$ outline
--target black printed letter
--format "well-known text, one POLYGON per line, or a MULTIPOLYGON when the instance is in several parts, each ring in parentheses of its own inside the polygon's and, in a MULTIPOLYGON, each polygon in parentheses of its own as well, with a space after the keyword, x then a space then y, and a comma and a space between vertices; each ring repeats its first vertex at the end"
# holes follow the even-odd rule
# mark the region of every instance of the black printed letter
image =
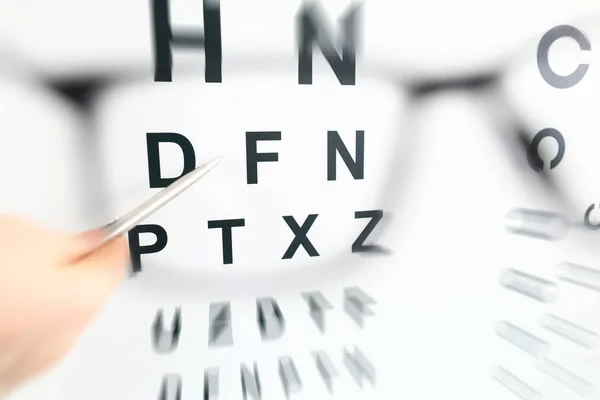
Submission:
POLYGON ((172 82, 172 47, 193 48, 204 48, 205 54, 205 82, 222 83, 222 57, 220 11, 220 0, 203 0, 204 32, 192 33, 188 32, 174 33, 170 27, 169 0, 152 0, 152 6, 154 29, 153 35, 154 41, 155 72, 154 82, 172 82))
POLYGON ((336 180, 337 176, 336 150, 338 152, 352 175, 354 179, 364 179, 364 131, 361 130, 356 132, 356 142, 355 161, 353 159, 337 131, 328 131, 327 146, 327 169, 328 181, 336 180))
POLYGON ((232 220, 222 220, 208 221, 208 229, 221 228, 222 230, 222 238, 223 260, 223 264, 233 264, 232 233, 232 227, 241 227, 245 226, 245 219, 234 219, 232 220))
POLYGON ((278 153, 257 153, 257 141, 277 141, 281 140, 281 132, 274 131, 272 132, 246 132, 246 154, 247 176, 247 184, 258 184, 257 169, 257 162, 278 162, 278 153))
POLYGON ((319 214, 310 214, 301 227, 298 225, 293 216, 283 216, 283 218, 291 229, 295 235, 294 239, 289 246, 282 259, 291 259, 301 244, 311 257, 319 256, 319 254, 314 247, 306 235, 319 214))
POLYGON ((352 7, 342 21, 343 27, 343 41, 341 58, 336 50, 333 39, 327 34, 325 24, 321 18, 321 12, 314 5, 304 6, 299 15, 298 24, 299 51, 298 56, 298 84, 312 84, 312 53, 314 41, 318 44, 320 50, 334 72, 339 82, 343 85, 355 85, 356 77, 356 54, 357 22, 358 7, 352 7))
POLYGON ((363 252, 384 251, 379 245, 364 245, 365 241, 383 217, 383 210, 371 210, 369 211, 359 211, 355 212, 355 219, 366 218, 372 218, 352 245, 352 253, 363 252))
POLYGON ((150 188, 164 188, 184 175, 194 170, 196 162, 194 149, 190 141, 184 136, 177 133, 155 132, 147 132, 147 152, 148 160, 149 182, 150 188), (178 145, 182 151, 184 164, 182 173, 178 177, 168 178, 161 178, 159 143, 172 143, 178 145))
POLYGON ((160 252, 166 247, 168 238, 166 230, 162 226, 154 224, 149 224, 147 225, 139 225, 128 232, 128 237, 131 263, 132 263, 133 272, 136 273, 141 271, 141 254, 150 254, 160 252), (156 237, 156 241, 153 245, 140 246, 140 235, 144 233, 153 233, 156 237))

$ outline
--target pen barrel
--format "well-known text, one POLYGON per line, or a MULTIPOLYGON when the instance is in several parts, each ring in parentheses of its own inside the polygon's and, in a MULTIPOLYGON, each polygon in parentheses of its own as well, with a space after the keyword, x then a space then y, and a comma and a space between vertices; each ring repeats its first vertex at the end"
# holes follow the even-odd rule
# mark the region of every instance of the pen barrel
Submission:
POLYGON ((106 233, 104 242, 109 241, 125 233, 154 213, 159 209, 168 203, 195 183, 215 167, 221 161, 223 157, 219 157, 211 161, 200 166, 194 170, 184 175, 164 189, 147 200, 139 206, 103 227, 106 233))

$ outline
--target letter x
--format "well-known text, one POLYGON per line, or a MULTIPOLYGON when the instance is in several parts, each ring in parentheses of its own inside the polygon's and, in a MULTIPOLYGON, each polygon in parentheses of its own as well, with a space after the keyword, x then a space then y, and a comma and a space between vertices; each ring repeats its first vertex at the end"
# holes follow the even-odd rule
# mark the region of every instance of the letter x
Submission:
POLYGON ((283 218, 295 235, 295 237, 285 253, 282 259, 291 259, 301 244, 311 257, 320 256, 306 235, 319 214, 310 214, 306 219, 301 227, 297 223, 293 216, 283 216, 283 218))

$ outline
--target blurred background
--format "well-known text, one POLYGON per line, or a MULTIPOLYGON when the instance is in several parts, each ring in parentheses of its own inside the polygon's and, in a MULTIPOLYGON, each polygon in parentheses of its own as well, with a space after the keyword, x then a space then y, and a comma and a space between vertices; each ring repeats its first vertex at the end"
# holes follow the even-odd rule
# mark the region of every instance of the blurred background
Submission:
MULTIPOLYGON (((356 86, 341 86, 320 52, 315 48, 313 86, 297 85, 296 21, 301 1, 220 0, 224 82, 204 83, 204 53, 174 51, 173 83, 155 83, 150 1, 25 0, 0 2, 0 147, 1 211, 23 213, 55 227, 75 231, 102 225, 156 192, 148 186, 146 132, 179 132, 193 143, 198 164, 222 153, 225 161, 172 207, 166 207, 146 222, 163 225, 170 239, 162 252, 143 256, 143 272, 126 280, 65 362, 16 393, 13 399, 158 399, 163 375, 175 372, 183 377, 183 398, 202 396, 204 368, 220 367, 220 399, 242 399, 239 364, 258 362, 264 400, 281 398, 284 394, 277 369, 277 358, 289 354, 298 365, 304 388, 292 398, 429 399, 453 396, 470 399, 600 398, 592 388, 600 382, 600 350, 578 346, 543 327, 539 320, 550 313, 597 333, 600 329, 597 291, 558 281, 555 266, 564 261, 594 267, 598 260, 593 231, 577 228, 558 243, 511 235, 504 227, 504 214, 519 207, 563 212, 556 193, 546 191, 511 138, 516 117, 531 141, 542 128, 558 128, 567 142, 564 160, 550 173, 572 203, 569 216, 581 224, 587 208, 600 202, 600 166, 597 160, 600 89, 600 4, 596 1, 459 1, 426 0, 415 2, 319 0, 333 35, 341 33, 338 21, 354 3, 360 6, 356 86), (557 73, 567 75, 583 62, 591 65, 584 79, 572 88, 560 90, 549 86, 540 76, 536 55, 540 38, 554 26, 574 25, 588 37, 592 51, 582 52, 574 42, 563 38, 553 45, 549 63, 557 73), (356 130, 365 130, 365 179, 355 181, 338 156, 338 180, 326 180, 327 130, 337 130, 353 156, 356 130), (378 209, 393 217, 376 239, 392 253, 383 257, 359 257, 348 249, 368 221, 353 218, 356 211, 378 209), (552 304, 532 300, 500 285, 500 275, 511 268, 557 283, 560 295, 552 304), (151 326, 157 310, 163 308, 167 325, 177 306, 183 308, 184 328, 177 351, 168 355, 155 354, 151 344, 151 326), (409 90, 417 82, 478 76, 501 71, 494 91, 460 89, 417 98, 409 90), (279 152, 278 163, 259 163, 259 184, 247 185, 245 131, 282 131, 281 142, 260 143, 259 152, 279 152), (257 329, 255 299, 263 295, 276 298, 286 318, 286 333, 277 342, 262 343, 257 329), (209 303, 231 301, 234 346, 213 350, 207 344, 209 303), (308 234, 320 257, 310 257, 301 246, 292 260, 281 259, 294 236, 281 217, 292 214, 300 225, 310 213, 320 215, 308 234), (343 288, 357 286, 376 300, 375 313, 360 329, 343 311, 343 288), (356 385, 343 361, 343 348, 357 345, 375 366, 377 384, 356 385), (300 293, 320 290, 333 306, 325 335, 315 328, 300 293), (245 218, 245 227, 234 229, 234 264, 222 266, 221 233, 206 226, 209 220, 245 218), (552 348, 547 361, 501 337, 506 320, 552 348), (335 393, 328 393, 309 353, 321 349, 327 351, 339 373, 335 393), (562 368, 548 374, 548 360, 562 368)), ((171 0, 172 26, 202 26, 202 0, 171 0)), ((160 171, 175 176, 183 169, 178 148, 164 146, 160 171)), ((550 139, 539 146, 547 162, 558 149, 550 139)), ((142 245, 152 245, 154 237, 141 237, 142 245)))

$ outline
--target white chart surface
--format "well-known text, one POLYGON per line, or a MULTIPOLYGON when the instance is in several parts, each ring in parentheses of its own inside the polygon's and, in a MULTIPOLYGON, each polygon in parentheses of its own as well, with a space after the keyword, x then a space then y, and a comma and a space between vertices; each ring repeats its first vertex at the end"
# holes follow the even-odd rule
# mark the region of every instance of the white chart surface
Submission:
MULTIPOLYGON (((557 282, 555 264, 566 261, 597 268, 598 256, 589 233, 571 233, 557 244, 511 235, 504 227, 504 214, 516 207, 550 209, 555 205, 537 189, 535 174, 514 162, 505 151, 480 99, 467 93, 447 93, 417 105, 407 103, 406 92, 370 72, 377 64, 419 75, 478 70, 513 56, 505 85, 510 100, 523 114, 533 133, 551 125, 562 131, 568 144, 565 159, 556 170, 562 184, 569 188, 582 212, 599 198, 595 132, 600 129, 595 88, 600 87, 600 24, 584 17, 600 10, 590 2, 452 2, 433 1, 395 5, 369 1, 364 4, 363 37, 356 86, 342 86, 316 50, 313 86, 297 85, 293 22, 299 1, 242 3, 222 0, 223 84, 208 84, 202 79, 202 56, 176 57, 173 83, 153 83, 148 2, 82 2, 21 0, 18 8, 0 4, 0 38, 51 76, 140 65, 147 75, 105 88, 92 107, 108 198, 108 212, 85 213, 85 185, 71 177, 84 161, 77 152, 79 136, 87 131, 76 109, 9 68, 0 81, 0 130, 5 141, 0 158, 7 195, 0 200, 1 211, 19 211, 64 228, 79 230, 102 223, 158 191, 148 185, 147 132, 174 132, 184 135, 194 147, 197 164, 223 154, 225 161, 193 188, 144 223, 161 225, 169 235, 163 251, 142 256, 143 272, 124 282, 63 364, 15 394, 14 400, 53 399, 158 399, 163 374, 181 374, 184 399, 202 398, 205 368, 220 368, 219 399, 243 399, 239 365, 257 363, 264 400, 283 399, 284 393, 277 367, 278 357, 290 355, 296 364, 304 388, 290 398, 388 399, 409 398, 515 399, 515 395, 493 379, 494 365, 503 367, 548 399, 578 398, 574 391, 536 368, 540 360, 498 336, 499 322, 507 321, 550 344, 549 359, 593 385, 600 383, 600 350, 577 346, 541 326, 540 317, 551 314, 600 332, 599 294, 560 281, 558 299, 548 306, 500 286, 500 274, 511 268, 557 282), (391 228, 378 242, 392 251, 392 256, 362 256, 350 253, 351 245, 369 220, 354 218, 357 211, 381 209, 394 159, 400 155, 398 136, 417 141, 397 203, 383 212, 394 217, 391 228), (593 51, 582 55, 570 43, 557 44, 554 62, 559 72, 569 73, 580 62, 591 63, 590 72, 578 86, 560 92, 548 87, 537 71, 534 54, 540 36, 554 25, 573 22, 589 36, 593 51), (337 155, 337 181, 327 181, 327 131, 336 131, 354 156, 356 131, 365 131, 364 179, 355 180, 337 155), (151 328, 157 309, 164 308, 164 320, 170 321, 176 307, 182 307, 183 327, 177 350, 165 356, 152 349, 151 328), (286 320, 286 331, 279 340, 262 342, 256 320, 257 297, 275 297, 286 320), (209 303, 231 301, 234 346, 208 348, 209 303), (257 152, 278 152, 278 162, 258 162, 258 184, 247 184, 246 136, 249 131, 281 132, 281 139, 258 142, 257 152), (343 362, 343 349, 359 347, 377 371, 375 385, 365 382, 361 391, 343 362), (344 311, 344 288, 358 287, 377 301, 361 329, 344 311), (293 216, 300 226, 310 214, 318 214, 307 235, 320 256, 310 257, 301 245, 291 259, 281 259, 295 236, 282 217, 293 216), (326 333, 318 331, 301 293, 320 290, 334 308, 326 313, 326 333), (244 218, 244 226, 233 228, 233 262, 223 266, 221 229, 208 229, 208 221, 244 218), (339 373, 331 396, 319 374, 310 352, 325 350, 339 373), (248 72, 239 64, 254 54, 273 54, 283 67, 261 71, 271 61, 259 58, 248 72), (199 69, 198 77, 177 66, 178 62, 199 69), (34 187, 24 186, 23 179, 36 179, 34 187)), ((201 20, 201 2, 173 1, 173 22, 193 24, 201 20)), ((167 144, 160 147, 163 176, 177 175, 183 167, 180 148, 167 144)), ((348 2, 323 2, 332 21, 342 14, 348 2)), ((589 386, 570 377, 571 386, 586 391, 589 386)), ((596 389, 588 398, 600 398, 596 389)))

